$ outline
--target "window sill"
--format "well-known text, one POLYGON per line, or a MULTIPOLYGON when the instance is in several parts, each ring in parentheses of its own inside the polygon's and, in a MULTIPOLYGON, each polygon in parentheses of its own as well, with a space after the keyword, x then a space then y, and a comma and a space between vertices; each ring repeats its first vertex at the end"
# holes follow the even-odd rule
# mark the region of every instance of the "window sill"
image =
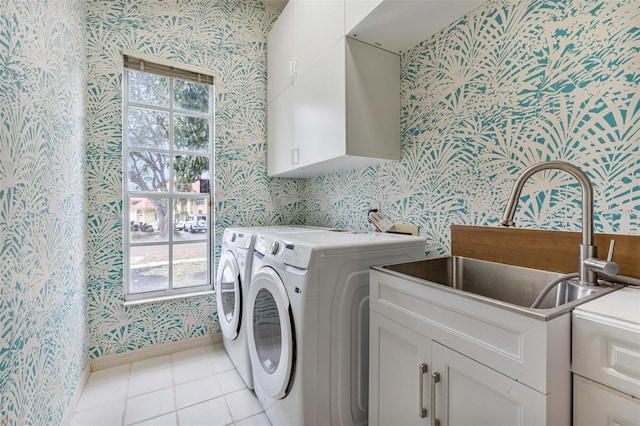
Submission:
POLYGON ((198 292, 181 294, 176 294, 168 296, 163 296, 151 297, 142 299, 134 300, 125 300, 124 306, 130 306, 153 303, 161 302, 172 301, 189 298, 197 297, 210 296, 215 294, 215 290, 207 290, 198 292))

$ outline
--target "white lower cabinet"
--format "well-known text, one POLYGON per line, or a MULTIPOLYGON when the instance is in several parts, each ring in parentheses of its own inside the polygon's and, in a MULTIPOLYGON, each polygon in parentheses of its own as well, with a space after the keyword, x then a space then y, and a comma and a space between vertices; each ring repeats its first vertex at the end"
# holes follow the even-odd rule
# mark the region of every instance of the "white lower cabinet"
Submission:
POLYGON ((640 288, 630 286, 581 305, 573 311, 573 341, 572 368, 574 373, 573 422, 575 426, 607 425, 640 426, 640 288))
POLYGON ((578 375, 574 375, 574 415, 573 424, 577 426, 620 425, 618 426, 640 426, 640 400, 629 395, 578 375))
POLYGON ((432 378, 435 391, 434 408, 431 413, 441 425, 495 426, 500 425, 544 425, 546 421, 544 416, 546 400, 544 395, 488 367, 433 341, 432 350, 433 367, 432 378))
POLYGON ((427 425, 429 420, 426 412, 423 416, 422 410, 429 405, 429 375, 432 371, 421 371, 421 365, 429 366, 431 362, 431 340, 375 312, 370 312, 370 379, 369 424, 378 425, 427 425))
POLYGON ((510 426, 571 425, 570 313, 547 321, 530 318, 383 273, 376 268, 370 274, 370 334, 369 425, 510 426))
POLYGON ((370 347, 371 352, 370 403, 369 423, 373 425, 428 425, 433 421, 441 425, 495 426, 500 425, 545 425, 545 399, 544 395, 424 336, 373 311, 370 320, 371 334, 370 347))

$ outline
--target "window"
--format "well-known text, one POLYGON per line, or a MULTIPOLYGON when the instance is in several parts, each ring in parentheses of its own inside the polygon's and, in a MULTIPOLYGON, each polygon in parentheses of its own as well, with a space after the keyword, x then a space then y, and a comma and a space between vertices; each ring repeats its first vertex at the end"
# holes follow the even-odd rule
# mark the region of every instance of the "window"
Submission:
POLYGON ((125 68, 123 78, 123 156, 125 255, 125 299, 133 301, 212 290, 211 210, 212 198, 210 193, 213 161, 213 82, 211 76, 125 55, 125 68))

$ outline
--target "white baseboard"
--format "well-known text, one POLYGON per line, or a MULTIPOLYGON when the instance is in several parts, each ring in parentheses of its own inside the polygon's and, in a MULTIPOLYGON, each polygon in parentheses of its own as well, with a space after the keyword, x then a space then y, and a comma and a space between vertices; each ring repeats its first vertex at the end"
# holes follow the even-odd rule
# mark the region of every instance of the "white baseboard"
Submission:
POLYGON ((95 371, 118 366, 133 362, 164 355, 180 351, 192 349, 214 343, 222 342, 222 334, 213 334, 210 335, 198 337, 176 342, 171 342, 152 346, 129 352, 97 358, 90 361, 90 365, 91 371, 95 371))
POLYGON ((78 403, 90 375, 91 371, 90 365, 88 362, 82 373, 82 375, 76 387, 76 389, 67 409, 62 421, 62 425, 66 426, 70 425, 78 403))

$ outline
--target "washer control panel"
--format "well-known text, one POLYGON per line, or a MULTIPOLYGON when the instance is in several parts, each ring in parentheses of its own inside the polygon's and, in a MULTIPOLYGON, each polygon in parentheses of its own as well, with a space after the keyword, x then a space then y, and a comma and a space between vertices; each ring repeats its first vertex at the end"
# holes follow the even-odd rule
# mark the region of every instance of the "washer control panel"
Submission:
POLYGON ((255 251, 265 256, 281 263, 303 269, 307 269, 311 258, 312 248, 308 246, 297 244, 275 236, 259 235, 256 240, 255 247, 255 251))

